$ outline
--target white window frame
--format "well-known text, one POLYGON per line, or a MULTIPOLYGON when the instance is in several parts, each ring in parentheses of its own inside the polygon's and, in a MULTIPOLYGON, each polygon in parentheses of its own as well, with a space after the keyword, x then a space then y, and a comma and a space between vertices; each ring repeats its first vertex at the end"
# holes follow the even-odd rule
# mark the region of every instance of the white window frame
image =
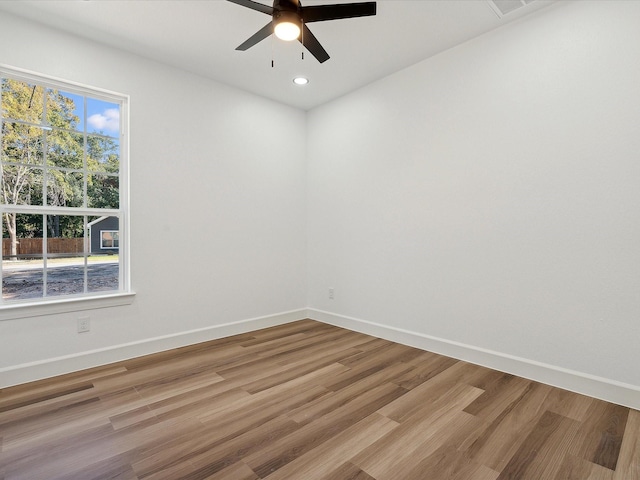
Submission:
MULTIPOLYGON (((131 289, 130 268, 129 199, 129 103, 130 99, 128 95, 86 85, 0 64, 0 76, 40 85, 46 87, 120 104, 119 165, 119 209, 106 209, 0 204, 0 215, 5 212, 69 215, 102 216, 117 216, 119 220, 119 290, 59 296, 54 296, 6 302, 0 297, 0 321, 26 317, 54 314, 131 304, 135 294, 131 289)), ((85 261, 90 251, 85 251, 85 261)), ((46 257, 43 263, 46 271, 46 257)), ((87 231, 84 238, 88 237, 87 231)))

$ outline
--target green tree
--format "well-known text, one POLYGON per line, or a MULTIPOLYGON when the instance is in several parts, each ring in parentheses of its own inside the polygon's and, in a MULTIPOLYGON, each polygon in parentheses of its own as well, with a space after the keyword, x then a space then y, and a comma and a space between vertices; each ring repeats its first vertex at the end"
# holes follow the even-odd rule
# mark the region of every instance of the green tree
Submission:
POLYGON ((119 186, 118 182, 119 164, 119 146, 113 138, 101 135, 89 135, 87 138, 87 157, 88 171, 91 172, 87 181, 88 206, 94 208, 119 208, 119 186))
MULTIPOLYGON (((42 205, 46 201, 48 205, 63 206, 80 206, 82 201, 83 181, 81 174, 69 174, 64 168, 83 169, 83 135, 76 132, 79 119, 74 113, 75 105, 73 100, 57 91, 11 79, 2 79, 2 156, 0 164, 2 187, 2 203, 9 205, 42 205), (42 191, 45 183, 43 170, 45 158, 48 166, 47 191, 42 191)), ((42 229, 37 226, 21 226, 16 224, 17 213, 4 212, 3 219, 11 245, 10 254, 14 259, 17 253, 17 236, 20 229, 37 232, 42 229)), ((59 221, 47 221, 48 227, 55 229, 58 237, 60 230, 59 221)), ((78 228, 82 232, 82 219, 78 228)))

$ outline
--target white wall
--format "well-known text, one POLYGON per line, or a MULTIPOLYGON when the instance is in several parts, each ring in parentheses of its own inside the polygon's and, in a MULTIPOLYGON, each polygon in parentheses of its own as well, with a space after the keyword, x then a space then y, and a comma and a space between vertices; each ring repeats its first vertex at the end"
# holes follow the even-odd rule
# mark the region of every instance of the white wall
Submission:
MULTIPOLYGON (((71 356, 71 361, 52 369, 80 368, 96 361, 77 354, 115 348, 133 342, 143 342, 127 350, 127 355, 141 354, 159 345, 146 345, 145 340, 272 315, 274 321, 305 316, 303 311, 292 316, 279 314, 305 308, 306 292, 305 121, 305 113, 150 61, 58 32, 3 13, 0 17, 0 63, 131 95, 131 217, 132 287, 137 293, 134 305, 91 311, 91 333, 76 334, 77 313, 0 321, 0 386, 26 380, 48 372, 29 370, 30 364, 71 356), (280 142, 282 130, 292 133, 287 142, 280 142)), ((234 331, 234 328, 216 329, 185 337, 191 341, 234 331)), ((251 322, 243 328, 250 329, 262 323, 251 322)), ((98 361, 113 360, 108 354, 98 361)))
POLYGON ((558 4, 425 61, 313 111, 308 116, 309 245, 308 304, 311 309, 332 313, 335 320, 354 319, 366 329, 367 322, 517 358, 640 387, 640 60, 640 2, 586 1, 558 4), (335 300, 328 299, 328 287, 335 288, 335 300))

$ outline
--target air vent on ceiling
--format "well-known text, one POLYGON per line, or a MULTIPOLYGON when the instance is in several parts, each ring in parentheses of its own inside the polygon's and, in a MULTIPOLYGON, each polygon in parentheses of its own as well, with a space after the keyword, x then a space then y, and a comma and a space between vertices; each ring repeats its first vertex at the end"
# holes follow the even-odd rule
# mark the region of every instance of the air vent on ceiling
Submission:
POLYGON ((492 9, 498 16, 500 18, 517 10, 535 1, 536 0, 486 0, 492 9))

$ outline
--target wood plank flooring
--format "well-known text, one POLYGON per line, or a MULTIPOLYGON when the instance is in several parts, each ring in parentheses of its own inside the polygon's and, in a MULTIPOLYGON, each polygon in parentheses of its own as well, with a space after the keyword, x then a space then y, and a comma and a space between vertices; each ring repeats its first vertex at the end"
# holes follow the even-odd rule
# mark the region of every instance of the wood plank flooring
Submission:
POLYGON ((50 480, 57 479, 86 479, 376 480, 640 480, 640 412, 492 370, 313 321, 305 320, 2 390, 0 394, 0 479, 50 480))

